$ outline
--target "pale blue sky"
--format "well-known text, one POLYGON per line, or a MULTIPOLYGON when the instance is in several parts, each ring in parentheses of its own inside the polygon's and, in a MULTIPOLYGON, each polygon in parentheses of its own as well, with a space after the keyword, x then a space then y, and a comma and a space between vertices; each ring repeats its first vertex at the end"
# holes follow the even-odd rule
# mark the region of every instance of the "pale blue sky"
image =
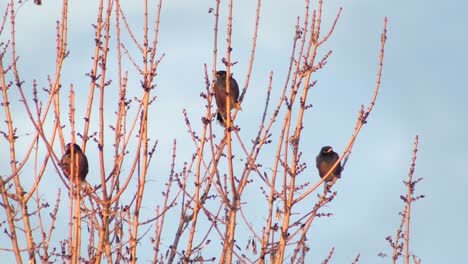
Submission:
MULTIPOLYGON (((461 1, 442 2, 433 0, 397 1, 360 0, 354 1, 324 1, 324 34, 341 5, 343 11, 334 33, 322 51, 334 50, 325 68, 315 76, 319 82, 311 91, 311 103, 315 106, 305 115, 304 136, 301 141, 304 161, 309 163, 304 175, 318 177, 315 168, 315 157, 322 145, 331 145, 341 153, 352 134, 360 105, 369 103, 374 90, 383 19, 388 16, 388 34, 381 90, 374 110, 359 137, 342 178, 335 186, 339 194, 328 208, 334 215, 330 218, 319 218, 310 230, 308 263, 320 263, 327 255, 331 247, 335 245, 335 254, 330 263, 351 263, 357 253, 361 254, 360 263, 388 263, 392 260, 376 257, 379 252, 392 253, 385 236, 393 235, 400 222, 399 211, 405 206, 399 198, 405 190, 402 182, 407 176, 411 159, 414 137, 418 133, 420 141, 415 177, 425 177, 417 186, 417 193, 427 197, 414 204, 412 214, 411 250, 427 264, 446 263, 460 263, 465 260, 468 214, 466 205, 468 181, 467 173, 468 97, 466 78, 468 55, 468 3, 461 1)), ((179 141, 178 171, 194 152, 182 115, 182 109, 187 109, 195 129, 201 128, 200 118, 205 112, 205 103, 198 95, 204 90, 203 63, 212 64, 212 41, 213 16, 207 12, 215 1, 170 0, 163 3, 159 50, 166 55, 159 68, 156 93, 158 98, 153 109, 153 139, 159 139, 159 149, 152 166, 153 175, 148 187, 157 189, 167 178, 173 138, 179 141)), ((303 1, 275 1, 263 2, 255 62, 248 93, 236 120, 247 142, 254 136, 260 119, 269 72, 274 70, 273 95, 274 105, 283 86, 290 55, 294 26, 297 16, 303 16, 303 1)), ((40 86, 47 86, 47 75, 53 75, 55 67, 55 21, 61 15, 57 1, 45 1, 41 8, 28 2, 17 12, 17 41, 20 66, 28 88, 36 78, 40 86)), ((84 75, 90 70, 94 38, 92 26, 96 12, 95 0, 74 1, 70 4, 69 39, 70 58, 66 60, 62 77, 65 88, 72 82, 76 90, 83 89, 83 101, 87 96, 89 78, 84 75)), ((231 69, 240 85, 244 84, 250 51, 255 14, 255 1, 234 1, 233 60, 240 62, 231 69)), ((142 8, 138 1, 121 1, 138 38, 143 28, 142 8)), ((220 26, 219 58, 225 56, 225 23, 220 26)), ((152 215, 158 198, 148 191, 145 204, 152 215)), ((139 92, 139 77, 127 63, 134 90, 139 92)), ((24 116, 20 103, 14 102, 15 116, 24 116)), ((255 204, 245 196, 245 210, 255 210, 255 204)), ((19 118, 17 127, 30 128, 27 118, 19 118)), ((148 247, 148 257, 141 251, 141 260, 150 259, 152 251, 148 247)), ((92 157, 98 152, 90 145, 87 155, 92 157)), ((272 154, 265 152, 263 156, 269 165, 272 154)), ((263 217, 257 216, 250 221, 262 223, 263 217)), ((45 182, 57 182, 52 173, 45 182)), ((118 100, 108 97, 109 108, 118 100)), ((97 165, 91 168, 90 175, 98 173, 97 165)), ((44 186, 42 191, 49 190, 54 194, 55 188, 44 186)), ((85 105, 76 111, 83 116, 85 105)), ((6 165, 6 155, 2 154, 1 163, 6 165)), ((218 135, 222 133, 221 128, 216 128, 218 135)))

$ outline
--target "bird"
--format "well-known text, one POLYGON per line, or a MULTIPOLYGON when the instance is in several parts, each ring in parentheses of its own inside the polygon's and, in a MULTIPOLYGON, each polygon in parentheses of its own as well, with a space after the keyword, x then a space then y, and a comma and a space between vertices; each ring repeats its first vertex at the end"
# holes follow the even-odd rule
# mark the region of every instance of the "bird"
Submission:
MULTIPOLYGON (((216 81, 214 86, 214 90, 217 108, 218 108, 217 113, 217 119, 222 126, 225 127, 227 118, 226 107, 227 102, 226 97, 226 71, 216 71, 216 81)), ((230 91, 228 96, 230 99, 230 110, 234 108, 238 102, 239 92, 239 88, 237 83, 235 79, 231 75, 230 80, 230 91)))
POLYGON ((78 177, 80 183, 86 182, 84 181, 88 173, 88 161, 86 156, 78 145, 74 143, 68 143, 66 146, 66 150, 60 161, 60 165, 65 175, 69 180, 73 180, 78 177), (72 153, 74 153, 73 163, 75 164, 72 170, 72 153), (73 169, 73 175, 71 178, 70 176, 73 169))
MULTIPOLYGON (((323 147, 322 147, 319 154, 317 155, 316 160, 316 166, 319 172, 320 177, 323 178, 330 170, 333 166, 339 159, 339 155, 335 152, 334 152, 332 147, 330 146, 325 146, 323 147)), ((326 182, 330 182, 335 180, 336 178, 340 178, 342 169, 341 163, 339 163, 335 168, 333 172, 331 172, 331 175, 327 177, 326 182)))

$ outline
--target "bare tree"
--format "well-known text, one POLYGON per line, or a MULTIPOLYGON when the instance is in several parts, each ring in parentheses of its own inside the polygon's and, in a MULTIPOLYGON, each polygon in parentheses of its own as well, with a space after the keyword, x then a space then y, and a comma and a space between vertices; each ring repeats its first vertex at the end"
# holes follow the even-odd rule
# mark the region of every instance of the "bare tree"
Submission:
MULTIPOLYGON (((132 27, 119 0, 98 2, 97 18, 93 26, 95 47, 89 72, 89 87, 79 87, 81 93, 88 92, 87 103, 76 104, 74 80, 62 80, 63 65, 69 55, 68 44, 69 0, 63 0, 61 17, 56 25, 56 71, 48 77, 48 87, 40 89, 34 79, 31 85, 25 83, 26 77, 19 69, 20 62, 16 46, 16 12, 23 3, 11 0, 5 5, 0 34, 8 39, 1 43, 0 74, 3 115, 6 126, 1 128, 3 140, 9 147, 9 164, 3 164, 0 180, 1 208, 0 225, 5 225, 1 240, 10 242, 9 248, 1 248, 0 252, 13 254, 17 263, 57 262, 84 263, 139 263, 145 246, 152 245, 152 263, 305 263, 308 250, 308 233, 316 218, 330 216, 322 210, 338 193, 332 190, 334 181, 321 191, 313 206, 307 211, 299 209, 327 179, 335 167, 342 163, 344 169, 357 137, 372 111, 379 94, 386 40, 387 18, 383 23, 374 95, 367 106, 360 105, 355 128, 345 148, 331 170, 320 181, 301 183, 297 181, 307 165, 302 158, 304 117, 311 108, 309 91, 315 86, 314 74, 323 68, 332 52, 326 45, 340 18, 341 10, 337 10, 336 16, 330 28, 322 28, 323 0, 318 0, 314 10, 306 0, 303 16, 297 19, 289 65, 280 97, 275 98, 271 94, 275 73, 270 73, 259 127, 255 138, 248 140, 235 120, 245 97, 249 97, 249 86, 255 55, 262 1, 257 0, 256 15, 247 72, 239 100, 231 113, 231 101, 226 99, 226 126, 221 135, 215 133, 214 85, 217 70, 226 69, 226 96, 230 95, 231 69, 237 62, 232 59, 233 1, 227 0, 227 17, 220 17, 221 1, 216 0, 209 12, 213 14, 213 61, 204 65, 205 90, 200 95, 207 103, 200 130, 196 130, 187 108, 183 112, 188 133, 193 143, 193 156, 184 162, 177 159, 178 142, 174 140, 169 174, 163 178, 164 190, 157 201, 151 201, 151 217, 142 217, 143 204, 149 192, 147 188, 153 159, 158 157, 158 142, 148 134, 152 107, 156 103, 158 67, 165 56, 158 47, 163 0, 158 0, 156 10, 144 0, 143 27, 132 27), (98 155, 91 163, 99 168, 98 184, 81 183, 78 179, 65 177, 60 161, 68 142, 77 143, 85 154, 92 148, 98 155), (263 223, 249 221, 254 212, 244 210, 247 189, 265 211, 263 223), (43 176, 55 173, 60 181, 55 201, 44 200, 43 176), (28 125, 34 128, 33 135, 19 135, 11 105, 26 112, 28 125), (220 41, 219 23, 227 23, 226 43, 220 41), (140 87, 129 86, 129 73, 137 73, 140 87), (276 150, 269 159, 260 159, 268 144, 276 150), (115 113, 115 123, 105 118, 110 109, 115 113), (110 96, 118 99, 113 107, 104 100, 110 96), (226 45, 226 54, 218 55, 219 45, 226 45), (56 232, 58 226, 69 229, 67 234, 56 232), (76 115, 77 107, 84 112, 84 117, 76 115), (11 100, 12 96, 20 96, 20 103, 11 100), (60 213, 68 215, 68 219, 60 219, 60 213), (18 145, 19 138, 28 144, 18 145), (253 178, 261 180, 253 186, 253 178)), ((409 220, 414 183, 411 172, 408 183, 407 206, 404 212, 406 227, 404 239, 409 246, 409 220)), ((394 244, 395 258, 403 251, 398 245, 401 229, 394 244)), ((336 252, 333 247, 323 262, 327 264, 336 252)), ((407 262, 410 256, 407 247, 405 255, 407 262)), ((353 263, 359 262, 359 253, 353 263)))

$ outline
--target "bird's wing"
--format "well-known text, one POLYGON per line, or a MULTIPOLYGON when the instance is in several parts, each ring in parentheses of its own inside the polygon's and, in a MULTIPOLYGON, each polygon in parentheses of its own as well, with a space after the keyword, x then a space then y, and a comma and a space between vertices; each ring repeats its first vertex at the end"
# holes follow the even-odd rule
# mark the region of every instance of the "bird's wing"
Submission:
POLYGON ((235 79, 231 78, 231 88, 234 100, 234 102, 238 103, 239 96, 240 90, 239 92, 239 87, 235 79))
POLYGON ((66 156, 63 156, 59 164, 63 171, 66 176, 69 177, 70 171, 70 161, 69 156, 65 155, 66 156))
POLYGON ((86 176, 88 173, 89 168, 88 166, 88 162, 87 158, 84 153, 81 153, 80 158, 81 159, 80 163, 83 170, 84 175, 86 176))
POLYGON ((219 110, 221 111, 225 111, 226 104, 226 100, 225 87, 223 90, 223 85, 217 83, 215 86, 215 98, 216 104, 219 110))
MULTIPOLYGON (((334 173, 337 175, 340 175, 342 170, 341 162, 340 162, 335 169, 334 173)), ((333 159, 334 161, 332 165, 335 163, 336 163, 337 160, 339 160, 339 155, 336 153, 334 153, 334 159, 333 159)))

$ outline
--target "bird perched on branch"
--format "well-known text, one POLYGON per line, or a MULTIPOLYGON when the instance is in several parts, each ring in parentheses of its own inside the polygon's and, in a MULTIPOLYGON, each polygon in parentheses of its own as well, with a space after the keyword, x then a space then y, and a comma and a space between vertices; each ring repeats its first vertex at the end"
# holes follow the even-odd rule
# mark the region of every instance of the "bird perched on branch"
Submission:
POLYGON ((69 142, 66 146, 66 150, 60 162, 60 165, 66 177, 73 180, 78 177, 80 183, 85 182, 85 179, 88 173, 88 162, 87 158, 78 145, 69 142), (74 166, 72 168, 72 153, 74 154, 73 159, 74 166), (73 175, 71 178, 70 176, 73 170, 73 175))
MULTIPOLYGON (((339 155, 335 152, 334 152, 332 147, 328 146, 324 146, 316 158, 316 166, 319 172, 320 177, 323 178, 330 170, 333 166, 339 159, 339 155)), ((342 169, 341 163, 339 163, 326 179, 326 182, 334 181, 336 178, 340 178, 342 169)))
POLYGON ((237 106, 239 94, 239 88, 237 83, 235 79, 231 75, 230 80, 230 91, 228 95, 226 93, 226 71, 218 71, 216 74, 216 80, 214 88, 216 102, 218 110, 217 119, 222 126, 226 126, 227 119, 226 106, 227 102, 226 97, 230 98, 230 110, 237 106))

